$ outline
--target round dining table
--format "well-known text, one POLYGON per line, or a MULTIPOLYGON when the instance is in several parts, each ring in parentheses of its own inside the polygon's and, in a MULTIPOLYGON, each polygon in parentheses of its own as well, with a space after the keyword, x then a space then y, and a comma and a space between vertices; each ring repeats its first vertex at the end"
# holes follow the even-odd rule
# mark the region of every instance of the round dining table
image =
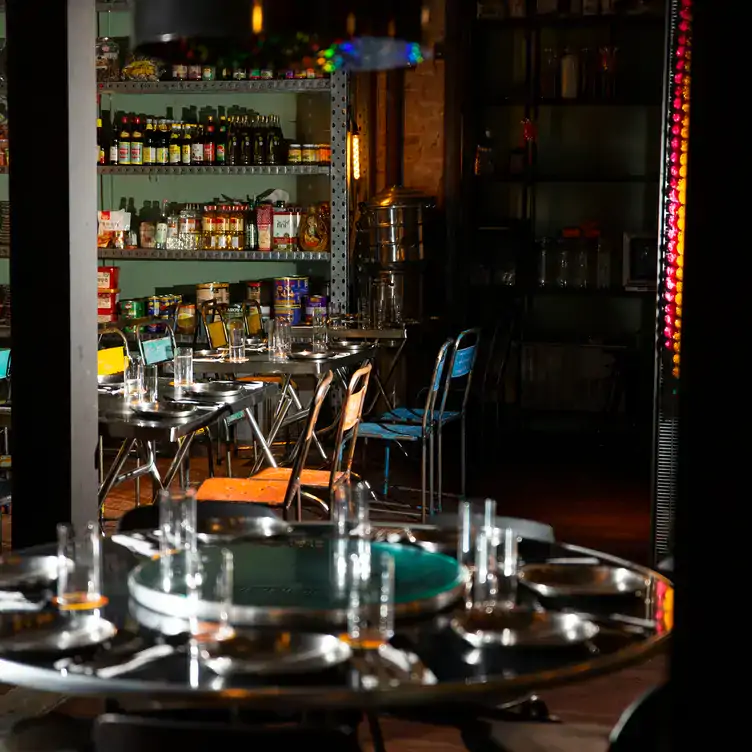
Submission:
MULTIPOLYGON (((169 605, 161 612, 143 603, 133 583, 144 582, 143 573, 155 565, 152 533, 145 531, 128 539, 142 545, 129 545, 125 537, 103 540, 103 591, 108 601, 98 615, 116 628, 114 636, 98 644, 64 654, 9 650, 0 638, 0 682, 45 691, 157 703, 175 703, 186 706, 239 706, 251 708, 324 709, 372 709, 462 703, 472 705, 500 704, 554 687, 610 674, 653 657, 665 648, 672 630, 672 585, 662 574, 609 555, 572 545, 523 539, 518 543, 522 571, 533 565, 594 567, 626 574, 641 583, 639 588, 616 593, 547 592, 519 584, 518 597, 538 612, 573 612, 598 629, 572 644, 472 644, 454 627, 466 612, 464 588, 451 588, 440 598, 426 598, 423 609, 397 609, 394 636, 389 646, 392 656, 408 656, 409 671, 382 671, 373 662, 380 651, 368 651, 311 671, 270 671, 222 674, 205 667, 188 647, 188 622, 169 605), (131 656, 157 647, 158 658, 140 663, 131 656), (111 666, 132 661, 132 669, 114 673, 111 666)), ((331 545, 335 530, 327 523, 297 523, 275 538, 244 542, 260 561, 283 562, 287 552, 331 545)), ((409 558, 416 549, 453 561, 451 546, 433 526, 377 523, 372 536, 409 558)), ((237 628, 255 634, 329 633, 339 640, 347 626, 312 627, 291 619, 261 620, 237 628)), ((43 614, 62 619, 49 604, 38 613, 0 612, 0 636, 14 630, 33 630, 43 614)), ((282 564, 268 564, 269 574, 253 573, 257 579, 268 576, 282 592, 285 580, 308 576, 300 571, 281 573, 282 564)), ((53 545, 23 552, 19 556, 56 553, 53 545)), ((397 571, 397 589, 410 573, 397 571)), ((236 574, 235 595, 243 589, 236 574)), ((241 554, 235 553, 237 571, 241 554)))

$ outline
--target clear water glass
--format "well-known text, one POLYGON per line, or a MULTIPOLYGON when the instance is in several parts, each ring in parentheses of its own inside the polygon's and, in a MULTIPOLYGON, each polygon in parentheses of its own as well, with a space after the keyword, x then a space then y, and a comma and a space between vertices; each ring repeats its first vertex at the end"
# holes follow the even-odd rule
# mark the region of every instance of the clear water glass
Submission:
POLYGON ((350 555, 350 567, 349 592, 347 612, 348 642, 354 648, 365 650, 374 650, 389 642, 394 634, 394 598, 395 566, 393 557, 387 554, 381 554, 376 557, 375 566, 372 566, 370 544, 366 542, 360 542, 361 551, 350 555))
POLYGON ((147 403, 153 403, 157 401, 158 397, 158 366, 154 365, 149 365, 144 367, 143 374, 143 386, 142 391, 143 401, 147 403))
POLYGON ((471 506, 469 502, 460 502, 458 509, 458 528, 457 551, 457 559, 459 563, 468 566, 472 564, 474 553, 472 543, 473 523, 471 506))
POLYGON ((241 362, 245 360, 246 356, 246 341, 245 332, 242 320, 238 319, 233 319, 227 322, 228 331, 229 359, 232 362, 241 362))
POLYGON ((475 545, 475 557, 473 573, 472 598, 472 605, 473 609, 492 610, 496 607, 498 595, 498 570, 496 536, 496 528, 483 526, 477 531, 475 545))
POLYGON ((339 537, 347 536, 351 521, 349 485, 345 484, 340 484, 334 488, 332 509, 331 508, 335 534, 339 537))
POLYGON ((159 492, 160 550, 160 554, 167 554, 178 551, 195 550, 197 546, 197 511, 196 490, 191 488, 184 491, 165 489, 159 492))
POLYGON ((142 400, 144 369, 143 362, 140 357, 136 356, 126 358, 125 364, 124 381, 124 397, 126 404, 131 405, 139 404, 142 400))
POLYGON ((371 493, 370 486, 365 482, 359 482, 355 487, 352 493, 352 497, 354 516, 354 524, 353 535, 357 537, 366 538, 370 537, 372 530, 370 520, 370 505, 371 493))
POLYGON ((505 528, 500 531, 502 553, 498 575, 497 598, 498 605, 504 608, 513 608, 517 603, 518 568, 519 556, 518 549, 519 539, 516 531, 511 528, 505 528))
POLYGON ((290 322, 286 319, 282 318, 278 318, 270 323, 269 346, 270 359, 274 361, 283 361, 287 359, 292 349, 292 342, 290 322))
POLYGON ((371 304, 370 300, 367 296, 359 297, 358 306, 359 328, 365 330, 371 329, 371 304))
POLYGON ((87 611, 102 608, 108 602, 102 592, 102 537, 98 522, 89 522, 82 530, 76 531, 72 525, 62 524, 57 525, 57 591, 56 604, 61 611, 72 612, 87 611))
POLYGON ((324 309, 320 308, 314 308, 311 315, 312 333, 312 352, 325 352, 327 348, 326 318, 324 309))
POLYGON ((234 574, 234 560, 232 552, 225 548, 190 552, 186 553, 186 590, 189 603, 190 617, 191 648, 197 650, 200 654, 211 654, 212 644, 232 638, 235 633, 231 623, 231 612, 233 600, 234 574), (206 604, 211 604, 208 610, 206 604))
POLYGON ((497 505, 496 500, 488 498, 484 503, 483 527, 488 528, 494 528, 496 525, 497 505))
POLYGON ((194 382, 193 373, 193 352, 192 348, 181 347, 176 349, 174 360, 174 387, 178 389, 191 386, 194 382))

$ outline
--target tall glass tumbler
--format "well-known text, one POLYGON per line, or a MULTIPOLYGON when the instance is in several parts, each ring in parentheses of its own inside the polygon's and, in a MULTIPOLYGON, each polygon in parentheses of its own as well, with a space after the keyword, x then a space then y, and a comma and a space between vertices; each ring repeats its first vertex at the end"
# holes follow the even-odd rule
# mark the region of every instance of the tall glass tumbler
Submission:
POLYGON ((369 553, 351 554, 351 573, 347 615, 348 631, 348 642, 354 648, 364 650, 374 650, 389 642, 394 634, 394 593, 395 571, 394 559, 386 553, 377 557, 376 566, 372 565, 369 545, 369 553))
POLYGON ((126 357, 124 377, 124 397, 126 404, 133 406, 138 404, 142 401, 143 393, 143 385, 144 369, 143 362, 139 356, 126 357))
POLYGON ((241 319, 233 319, 228 322, 228 332, 229 360, 232 362, 241 362, 245 360, 246 352, 246 341, 243 323, 241 319))
POLYGON ((491 612, 496 606, 498 598, 498 570, 496 536, 496 530, 492 527, 482 527, 477 531, 475 545, 475 558, 473 574, 472 599, 472 608, 491 612))
POLYGON ((158 367, 155 365, 149 365, 144 367, 143 374, 143 386, 142 393, 143 401, 147 403, 153 403, 157 401, 158 397, 158 367))
POLYGON ((312 333, 312 352, 325 352, 327 349, 327 342, 326 319, 324 308, 314 308, 311 315, 312 333))
POLYGON ((90 522, 81 530, 75 531, 72 525, 60 524, 57 528, 57 559, 58 563, 56 604, 61 611, 72 612, 89 611, 103 607, 108 602, 102 592, 102 538, 98 523, 90 522))
POLYGON ((194 382, 193 365, 193 349, 182 347, 176 349, 174 360, 174 385, 176 389, 179 389, 191 386, 194 382))
POLYGON ((186 591, 190 608, 190 618, 191 648, 201 655, 211 655, 213 644, 232 638, 235 633, 231 623, 231 612, 233 600, 234 574, 234 560, 232 552, 225 548, 197 552, 187 557, 186 591))

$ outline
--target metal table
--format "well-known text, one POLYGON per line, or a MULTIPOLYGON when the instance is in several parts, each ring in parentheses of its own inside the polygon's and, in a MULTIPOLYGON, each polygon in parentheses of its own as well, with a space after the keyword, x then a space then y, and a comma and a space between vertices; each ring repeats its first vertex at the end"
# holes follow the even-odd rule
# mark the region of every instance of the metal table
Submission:
MULTIPOLYGON (((98 497, 101 516, 106 498, 115 485, 147 475, 151 475, 155 488, 155 499, 158 490, 169 485, 182 465, 197 432, 233 414, 242 412, 261 448, 263 456, 272 467, 277 466, 268 445, 251 410, 270 394, 278 389, 277 385, 257 382, 243 385, 242 394, 223 397, 214 395, 203 397, 191 396, 189 400, 196 403, 197 412, 187 418, 175 419, 147 420, 134 414, 125 404, 122 395, 99 394, 99 420, 100 432, 103 436, 121 440, 121 446, 100 487, 98 497), (156 463, 156 445, 160 441, 179 445, 164 479, 160 476, 156 463), (123 474, 122 468, 135 445, 143 464, 123 474)), ((169 386, 169 379, 159 379, 159 395, 167 399, 175 397, 175 390, 169 386)))
MULTIPOLYGON (((412 620, 397 621, 393 646, 415 653, 436 678, 435 682, 382 683, 368 689, 355 680, 355 667, 349 663, 318 673, 283 677, 243 675, 221 678, 191 663, 186 651, 179 651, 117 678, 75 674, 54 667, 57 658, 32 655, 0 657, 0 681, 44 691, 143 701, 144 705, 172 702, 188 706, 214 704, 276 709, 392 708, 443 703, 447 705, 486 706, 523 697, 531 693, 608 674, 644 661, 664 649, 671 631, 671 618, 664 613, 656 591, 672 592, 671 583, 658 573, 601 553, 573 546, 522 540, 519 553, 526 563, 558 558, 594 557, 600 561, 637 572, 649 582, 644 596, 589 598, 585 610, 601 622, 601 632, 585 645, 574 648, 509 649, 500 647, 472 649, 447 628, 450 611, 412 620)), ((105 561, 104 590, 110 601, 102 613, 121 630, 111 646, 103 646, 95 652, 97 658, 139 636, 150 646, 158 636, 136 619, 137 607, 130 600, 126 581, 131 568, 142 559, 108 539, 104 546, 105 561)), ((305 523, 294 526, 289 545, 300 545, 331 529, 326 525, 305 523)), ((54 547, 34 550, 34 554, 54 552, 54 547)))

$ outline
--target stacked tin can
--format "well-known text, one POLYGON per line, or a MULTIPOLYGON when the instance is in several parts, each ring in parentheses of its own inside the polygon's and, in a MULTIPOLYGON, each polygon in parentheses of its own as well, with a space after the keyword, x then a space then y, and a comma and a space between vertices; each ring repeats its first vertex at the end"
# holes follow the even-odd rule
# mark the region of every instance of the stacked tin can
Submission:
POLYGON ((303 300, 308 297, 309 287, 309 279, 305 277, 281 277, 274 280, 274 314, 276 318, 285 318, 293 325, 298 325, 303 321, 301 315, 303 300))

